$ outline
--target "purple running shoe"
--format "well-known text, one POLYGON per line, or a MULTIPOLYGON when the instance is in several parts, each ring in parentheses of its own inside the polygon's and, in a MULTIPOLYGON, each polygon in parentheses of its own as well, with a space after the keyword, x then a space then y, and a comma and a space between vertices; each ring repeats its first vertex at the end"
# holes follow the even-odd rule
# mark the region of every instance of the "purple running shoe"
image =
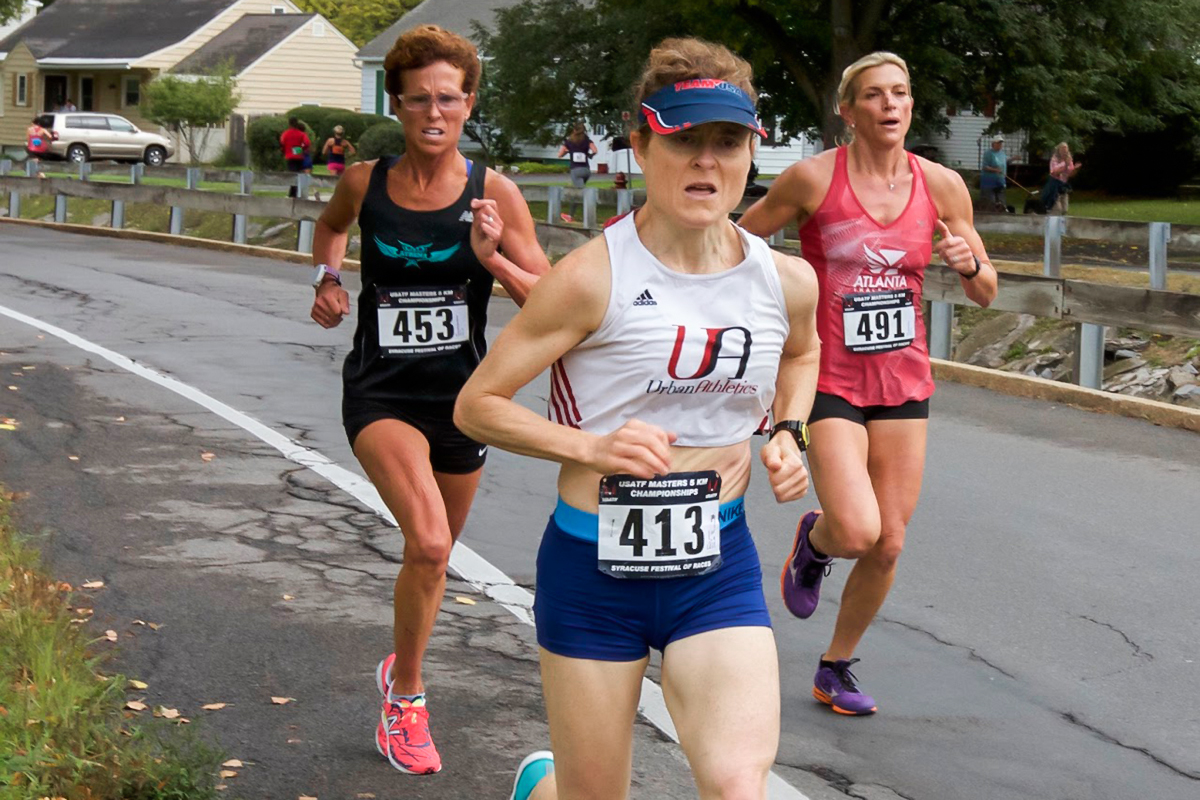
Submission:
POLYGON ((813 696, 819 701, 830 706, 836 713, 853 716, 868 715, 875 713, 877 709, 874 699, 862 693, 857 685, 855 677, 849 668, 860 660, 856 658, 848 660, 839 660, 834 662, 822 661, 814 678, 813 696))
POLYGON ((813 614, 819 602, 820 588, 823 577, 829 574, 833 559, 828 557, 821 559, 816 556, 807 537, 822 511, 811 511, 803 517, 797 529, 793 548, 783 568, 781 576, 781 592, 786 607, 796 618, 807 619, 813 614))

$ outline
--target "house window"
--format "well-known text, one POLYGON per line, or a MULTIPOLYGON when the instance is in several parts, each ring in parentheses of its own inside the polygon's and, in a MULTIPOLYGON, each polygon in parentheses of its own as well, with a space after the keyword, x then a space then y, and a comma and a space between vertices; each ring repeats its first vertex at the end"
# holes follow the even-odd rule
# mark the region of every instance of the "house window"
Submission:
POLYGON ((127 77, 123 78, 123 96, 122 107, 134 107, 140 105, 140 85, 141 81, 139 77, 127 77))
POLYGON ((271 7, 271 13, 279 15, 287 13, 287 7, 280 5, 275 5, 271 7))
POLYGON ((313 23, 312 33, 314 37, 324 37, 326 34, 326 27, 324 22, 320 21, 317 21, 313 23))
POLYGON ((25 106, 29 105, 28 90, 28 76, 24 74, 16 75, 16 86, 14 100, 14 105, 25 106))

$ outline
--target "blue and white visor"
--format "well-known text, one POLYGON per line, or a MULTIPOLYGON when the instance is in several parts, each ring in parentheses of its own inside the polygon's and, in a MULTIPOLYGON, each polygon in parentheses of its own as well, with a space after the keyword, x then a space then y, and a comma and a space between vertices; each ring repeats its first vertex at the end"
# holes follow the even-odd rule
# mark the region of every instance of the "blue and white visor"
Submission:
POLYGON ((668 135, 709 122, 728 122, 744 125, 765 139, 767 134, 756 113, 753 101, 744 90, 726 81, 714 79, 690 79, 665 87, 643 100, 639 112, 639 119, 648 124, 654 133, 668 135))

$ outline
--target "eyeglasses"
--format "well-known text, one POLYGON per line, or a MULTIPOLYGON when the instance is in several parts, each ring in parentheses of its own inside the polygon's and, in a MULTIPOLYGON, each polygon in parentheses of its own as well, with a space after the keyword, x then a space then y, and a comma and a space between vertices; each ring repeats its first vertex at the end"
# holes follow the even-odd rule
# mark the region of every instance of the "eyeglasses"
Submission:
POLYGON ((434 103, 443 112, 461 110, 465 105, 465 101, 470 96, 466 93, 440 93, 436 95, 423 94, 399 96, 400 103, 405 110, 413 112, 424 112, 429 110, 434 103))

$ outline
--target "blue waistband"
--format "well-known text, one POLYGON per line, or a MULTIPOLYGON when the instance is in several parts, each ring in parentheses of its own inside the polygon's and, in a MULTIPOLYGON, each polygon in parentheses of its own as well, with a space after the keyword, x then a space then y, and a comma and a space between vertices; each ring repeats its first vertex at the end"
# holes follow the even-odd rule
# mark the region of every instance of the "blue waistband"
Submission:
MULTIPOLYGON (((598 514, 584 511, 567 504, 563 498, 559 495, 553 515, 555 523, 564 532, 576 538, 593 542, 598 541, 598 514)), ((745 514, 744 496, 720 504, 719 511, 720 526, 724 528, 742 519, 745 514)))

